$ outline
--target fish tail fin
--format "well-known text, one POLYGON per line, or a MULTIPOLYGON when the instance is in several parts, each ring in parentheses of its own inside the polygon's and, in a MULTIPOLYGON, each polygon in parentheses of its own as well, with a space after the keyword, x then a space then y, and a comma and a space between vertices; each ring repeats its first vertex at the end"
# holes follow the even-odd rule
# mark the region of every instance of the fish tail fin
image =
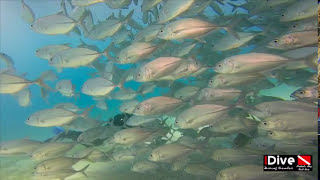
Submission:
POLYGON ((225 25, 224 29, 233 36, 238 39, 240 39, 239 35, 238 34, 235 30, 235 26, 236 28, 238 24, 241 20, 242 22, 242 18, 236 18, 232 19, 230 23, 226 26, 225 25))
POLYGON ((129 22, 132 17, 134 13, 134 8, 133 11, 132 9, 126 17, 125 17, 123 22, 125 23, 129 22))
POLYGON ((112 57, 109 53, 109 52, 111 48, 114 44, 114 42, 110 42, 112 43, 103 51, 103 55, 107 57, 107 59, 111 61, 115 61, 115 58, 112 57))
POLYGON ((89 161, 90 154, 91 156, 92 154, 94 151, 95 150, 92 150, 83 157, 80 159, 84 159, 89 161))
POLYGON ((88 177, 88 176, 85 172, 88 168, 90 165, 90 164, 87 165, 83 168, 76 172, 79 172, 83 174, 84 176, 88 177))
POLYGON ((87 119, 89 114, 91 111, 95 106, 93 105, 91 106, 85 110, 85 111, 80 114, 80 117, 82 117, 86 119, 87 119))
POLYGON ((236 9, 241 8, 242 8, 246 10, 248 9, 243 8, 241 5, 234 4, 234 3, 229 2, 226 4, 230 4, 228 5, 232 6, 232 11, 233 13, 236 9))
POLYGON ((245 103, 246 99, 247 92, 243 91, 242 91, 236 102, 234 106, 235 107, 243 109, 247 109, 245 110, 249 109, 245 103))
MULTIPOLYGON (((85 36, 86 36, 90 33, 89 32, 87 28, 84 23, 84 19, 88 16, 87 15, 89 12, 87 9, 84 14, 83 12, 83 15, 78 19, 80 20, 74 20, 77 24, 83 31, 85 36)), ((78 28, 73 28, 76 29, 78 28)))

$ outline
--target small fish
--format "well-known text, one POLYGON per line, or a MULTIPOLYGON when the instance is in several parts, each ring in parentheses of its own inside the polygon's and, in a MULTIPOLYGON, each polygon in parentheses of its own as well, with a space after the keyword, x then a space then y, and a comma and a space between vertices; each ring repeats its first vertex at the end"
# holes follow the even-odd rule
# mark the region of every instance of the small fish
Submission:
POLYGON ((156 170, 158 167, 159 166, 155 163, 150 161, 140 161, 136 163, 132 166, 131 171, 140 173, 144 173, 156 170))
POLYGON ((117 85, 115 85, 110 81, 106 79, 101 77, 96 77, 98 78, 92 78, 87 80, 82 86, 81 92, 84 94, 92 96, 96 96, 99 97, 108 95, 109 93, 117 87, 117 85))
POLYGON ((166 1, 160 10, 159 15, 159 19, 158 24, 160 24, 165 23, 178 16, 190 8, 195 1, 196 0, 170 0, 166 1))
POLYGON ((150 56, 150 55, 160 46, 152 43, 142 42, 140 43, 134 43, 125 48, 120 51, 118 56, 117 57, 114 61, 119 64, 126 64, 135 63, 144 59, 150 56))
POLYGON ((96 107, 103 110, 107 110, 108 108, 107 104, 104 99, 100 100, 101 99, 97 100, 96 101, 96 107))
POLYGON ((113 142, 118 143, 116 144, 131 145, 144 141, 145 140, 154 133, 155 132, 153 132, 149 130, 137 127, 133 128, 130 128, 121 130, 115 133, 113 137, 113 142))
POLYGON ((293 131, 298 132, 313 131, 315 130, 317 126, 317 122, 313 120, 317 118, 317 113, 315 112, 298 111, 296 112, 291 112, 275 115, 267 118, 262 121, 258 126, 258 128, 259 128, 270 131, 293 131), (301 118, 303 118, 303 121, 301 121, 301 118))
POLYGON ((62 51, 70 48, 69 46, 65 45, 47 45, 49 46, 45 46, 40 48, 36 50, 36 56, 43 59, 49 60, 53 57, 58 53, 62 51))
POLYGON ((25 107, 29 106, 31 103, 31 92, 29 88, 26 88, 22 90, 17 93, 18 102, 20 106, 25 107))
POLYGON ((215 72, 220 73, 230 74, 239 73, 251 73, 264 71, 269 70, 283 64, 288 63, 289 59, 276 55, 263 53, 249 53, 247 54, 236 55, 225 59, 217 64, 214 68, 215 72))
POLYGON ((34 84, 39 85, 39 86, 50 90, 51 88, 43 82, 50 76, 50 71, 46 71, 48 72, 43 72, 39 78, 35 80, 31 81, 18 76, 9 74, 3 73, 0 74, 0 93, 7 94, 14 94, 22 90, 32 84, 34 84))
POLYGON ((140 31, 135 35, 133 43, 134 42, 149 42, 157 38, 157 35, 160 30, 163 26, 164 25, 154 24, 152 25, 150 25, 146 27, 140 31))
POLYGON ((242 46, 249 42, 251 40, 259 34, 243 32, 237 32, 239 38, 234 37, 231 33, 230 35, 229 33, 224 36, 214 45, 213 50, 216 51, 225 51, 241 47, 242 46))
POLYGON ((219 180, 235 180, 235 179, 240 180, 244 180, 263 179, 267 179, 271 178, 272 179, 276 178, 280 173, 284 174, 283 172, 277 173, 268 173, 264 171, 258 165, 254 165, 246 164, 247 165, 242 165, 234 166, 227 168, 223 169, 217 174, 216 179, 219 180))
POLYGON ((71 0, 71 4, 74 6, 88 6, 98 3, 104 2, 107 0, 71 0))
POLYGON ((71 80, 61 80, 56 83, 56 90, 60 92, 63 96, 69 97, 73 97, 75 94, 75 87, 72 83, 71 80))
POLYGON ((238 97, 240 96, 241 92, 241 90, 231 88, 229 89, 208 88, 207 88, 203 88, 198 94, 197 97, 197 101, 204 102, 211 102, 218 103, 222 101, 223 102, 229 102, 229 103, 233 101, 238 97))
POLYGON ((193 152, 196 150, 187 146, 182 145, 175 143, 171 143, 173 144, 165 144, 158 147, 152 150, 152 152, 148 158, 148 160, 155 162, 171 162, 175 160, 184 156, 186 156, 192 152, 193 152))
POLYGON ((221 149, 215 150, 212 154, 211 158, 216 161, 224 162, 229 163, 241 163, 241 161, 248 160, 247 162, 250 163, 248 162, 254 163, 259 161, 261 156, 262 154, 263 156, 263 152, 256 150, 247 148, 244 148, 240 149, 221 149), (250 157, 249 159, 247 158, 250 157))
POLYGON ((308 87, 304 87, 297 90, 290 95, 290 97, 298 99, 307 99, 316 100, 318 96, 318 91, 317 86, 310 86, 308 87))
POLYGON ((35 172, 38 173, 53 172, 61 170, 72 170, 72 166, 82 160, 87 158, 92 153, 88 153, 87 155, 81 158, 62 157, 53 158, 51 159, 45 160, 39 163, 35 168, 35 172))
POLYGON ((42 144, 42 142, 33 140, 25 139, 17 139, 19 140, 4 141, 0 143, 0 155, 14 155, 25 154, 29 154, 29 155, 35 150, 39 148, 42 144))
POLYGON ((183 87, 175 91, 173 95, 176 98, 181 99, 185 101, 187 101, 191 99, 197 94, 200 89, 200 87, 194 86, 186 86, 184 87, 183 87))
POLYGON ((131 4, 132 0, 106 0, 105 2, 110 8, 115 9, 127 9, 130 4, 131 4))
POLYGON ((254 109, 249 110, 250 113, 258 117, 262 118, 266 118, 274 115, 286 113, 290 112, 303 111, 309 111, 310 113, 318 111, 316 105, 312 104, 305 103, 296 101, 272 101, 270 102, 263 102, 255 105, 254 109))
POLYGON ((128 161, 132 160, 136 158, 136 153, 130 149, 123 149, 125 150, 114 151, 112 155, 112 159, 116 161, 128 161))
POLYGON ((316 38, 314 37, 317 37, 317 31, 304 31, 300 32, 295 32, 284 35, 277 38, 270 42, 267 47, 270 48, 284 50, 292 49, 302 47, 314 45, 318 42, 316 38))
POLYGON ((257 128, 258 122, 257 122, 253 120, 240 117, 228 117, 223 120, 216 123, 213 125, 209 126, 208 130, 211 132, 219 134, 231 134, 236 133, 249 134, 257 128))
POLYGON ((317 30, 317 26, 318 22, 316 17, 314 18, 309 19, 305 20, 302 20, 301 22, 301 20, 291 26, 289 32, 297 32, 308 31, 312 31, 317 30))
POLYGON ((82 66, 86 66, 94 61, 98 58, 105 53, 101 53, 85 48, 70 48, 63 50, 54 55, 50 60, 49 58, 49 64, 59 69, 62 68, 76 68, 82 66))
POLYGON ((88 38, 95 40, 101 40, 112 36, 122 28, 124 24, 126 24, 131 18, 134 12, 133 10, 122 20, 108 19, 104 21, 99 23, 99 24, 94 26, 92 30, 89 32, 88 33, 88 38))
POLYGON ((145 64, 140 67, 135 75, 135 80, 139 82, 145 82, 157 80, 160 78, 170 74, 180 65, 183 60, 183 59, 175 57, 160 57, 158 58, 145 64))
POLYGON ((176 49, 172 52, 172 56, 178 57, 182 57, 187 56, 191 52, 194 47, 195 49, 195 47, 197 43, 193 43, 189 44, 185 43, 181 45, 183 46, 178 49, 176 49))
POLYGON ((138 104, 135 108, 133 112, 133 114, 140 116, 147 116, 160 115, 171 112, 177 108, 180 107, 186 103, 187 102, 182 101, 182 100, 170 97, 162 96, 156 96, 158 97, 153 97, 149 99, 143 101, 138 104))
POLYGON ((91 108, 88 109, 81 114, 74 113, 74 112, 63 109, 55 108, 49 108, 51 109, 46 109, 38 111, 32 114, 25 122, 27 124, 31 126, 42 127, 62 126, 70 123, 77 118, 80 117, 86 118, 91 108))
POLYGON ((133 99, 137 96, 137 92, 130 88, 124 88, 122 89, 121 89, 115 92, 112 96, 113 99, 124 100, 129 100, 133 99))
POLYGON ((24 1, 25 0, 21 0, 22 8, 21 12, 21 16, 24 21, 29 24, 32 24, 33 23, 35 19, 35 15, 33 11, 24 1))
POLYGON ((67 16, 60 14, 52 14, 54 15, 50 15, 36 19, 31 25, 32 30, 38 33, 50 35, 65 34, 67 34, 73 30, 78 24, 79 23, 72 19, 67 16))
POLYGON ((207 178, 215 177, 217 173, 215 172, 216 171, 207 166, 203 164, 189 164, 185 167, 184 171, 189 174, 196 176, 209 177, 207 178))
POLYGON ((227 112, 230 108, 231 107, 212 104, 205 104, 201 105, 196 105, 189 108, 181 112, 176 119, 175 122, 178 127, 182 129, 193 129, 198 130, 198 128, 208 125, 211 125, 217 123, 227 112))
POLYGON ((83 132, 78 136, 77 141, 83 143, 89 143, 93 142, 98 139, 106 139, 112 137, 114 133, 115 133, 121 129, 118 127, 100 126, 102 127, 95 127, 87 130, 83 132))
POLYGON ((177 20, 167 24, 160 30, 157 36, 158 38, 166 40, 170 40, 189 39, 195 39, 200 37, 214 30, 221 28, 221 27, 202 20, 191 18, 184 18, 186 19, 177 20))
POLYGON ((60 142, 56 142, 54 143, 48 143, 44 144, 32 153, 31 157, 35 160, 44 160, 48 159, 53 158, 64 155, 67 151, 71 150, 75 144, 75 143, 60 142))
POLYGON ((163 1, 161 0, 143 0, 141 7, 142 12, 144 12, 150 10, 155 6, 161 2, 163 1))
POLYGON ((130 100, 132 101, 127 101, 122 103, 119 109, 121 112, 126 113, 132 114, 136 107, 139 103, 139 101, 135 100, 130 100))
POLYGON ((81 173, 86 177, 88 177, 86 173, 85 172, 88 168, 91 165, 89 164, 83 168, 77 171, 72 169, 68 169, 64 170, 49 172, 43 172, 37 173, 36 171, 33 175, 33 178, 36 180, 43 180, 44 178, 49 179, 64 179, 68 177, 77 173, 81 173))
POLYGON ((244 85, 248 85, 260 80, 265 79, 265 78, 263 75, 259 74, 217 74, 210 79, 208 83, 208 87, 215 88, 228 88, 232 87, 233 88, 237 88, 244 87, 244 85))
POLYGON ((153 122, 159 119, 156 117, 140 116, 136 116, 134 115, 132 116, 127 120, 126 125, 131 126, 141 126, 148 123, 153 122))
POLYGON ((295 21, 309 18, 317 16, 317 6, 316 2, 312 1, 304 1, 306 2, 300 1, 295 1, 295 3, 286 8, 285 11, 280 18, 280 21, 285 21, 283 22, 291 21, 295 21))
POLYGON ((15 72, 14 62, 12 58, 8 55, 4 53, 1 53, 0 51, 0 60, 4 62, 6 64, 6 68, 1 70, 0 75, 1 73, 2 72, 15 72))
POLYGON ((317 133, 316 131, 304 132, 293 132, 275 131, 269 131, 266 136, 272 139, 279 140, 297 140, 310 141, 314 140, 315 142, 317 133))

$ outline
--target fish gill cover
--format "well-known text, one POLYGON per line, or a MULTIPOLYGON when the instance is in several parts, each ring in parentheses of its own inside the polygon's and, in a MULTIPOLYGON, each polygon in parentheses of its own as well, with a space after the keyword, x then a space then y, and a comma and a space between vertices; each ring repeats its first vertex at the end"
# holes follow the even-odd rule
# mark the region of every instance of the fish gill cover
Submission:
POLYGON ((42 0, 0 1, 1 22, 0 55, 1 64, 0 81, 1 114, 0 179, 111 179, 115 180, 128 179, 206 179, 229 180, 268 179, 316 179, 317 166, 310 172, 263 172, 263 154, 302 154, 313 155, 313 160, 317 159, 317 90, 318 55, 317 50, 317 3, 312 0, 238 0, 42 0))

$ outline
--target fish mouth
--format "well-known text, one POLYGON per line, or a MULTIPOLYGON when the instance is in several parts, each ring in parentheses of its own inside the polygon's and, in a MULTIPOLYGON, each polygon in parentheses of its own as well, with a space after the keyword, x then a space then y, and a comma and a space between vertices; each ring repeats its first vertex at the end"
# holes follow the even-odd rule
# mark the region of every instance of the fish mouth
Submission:
POLYGON ((290 97, 296 99, 296 96, 293 94, 291 94, 290 97))

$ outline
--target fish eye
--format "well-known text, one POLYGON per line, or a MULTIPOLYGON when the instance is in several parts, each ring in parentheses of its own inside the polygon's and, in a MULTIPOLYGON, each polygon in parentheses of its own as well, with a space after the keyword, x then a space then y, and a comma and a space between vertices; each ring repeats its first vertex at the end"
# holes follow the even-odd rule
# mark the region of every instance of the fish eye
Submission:
POLYGON ((304 91, 299 91, 300 94, 304 94, 304 91))
POLYGON ((163 31, 164 30, 159 31, 162 33, 163 31))
POLYGON ((175 121, 176 125, 178 122, 179 121, 175 121))
POLYGON ((138 109, 140 109, 139 105, 136 109, 140 110, 138 109))
POLYGON ((282 14, 282 18, 284 15, 285 14, 282 14))
POLYGON ((213 83, 213 80, 210 80, 210 83, 213 83))
POLYGON ((273 132, 269 132, 269 135, 273 135, 273 132))
POLYGON ((267 125, 267 122, 263 122, 264 125, 267 125))
POLYGON ((151 153, 150 157, 154 156, 152 155, 151 153))
POLYGON ((218 64, 218 67, 222 67, 222 65, 220 64, 218 64))
POLYGON ((33 24, 29 25, 32 27, 33 27, 33 24))
POLYGON ((294 28, 297 26, 295 25, 291 26, 294 28))
POLYGON ((140 72, 138 75, 139 76, 141 76, 140 72))
POLYGON ((272 42, 277 43, 279 41, 276 39, 272 42))

